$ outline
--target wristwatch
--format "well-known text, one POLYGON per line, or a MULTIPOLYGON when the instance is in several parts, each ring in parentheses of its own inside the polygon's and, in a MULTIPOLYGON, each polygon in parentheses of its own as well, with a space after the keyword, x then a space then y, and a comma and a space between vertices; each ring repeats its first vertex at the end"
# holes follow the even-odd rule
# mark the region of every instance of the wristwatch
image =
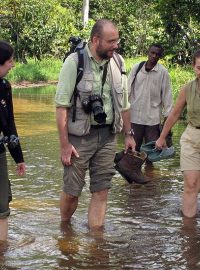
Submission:
POLYGON ((134 136, 134 132, 133 129, 131 129, 127 132, 125 132, 125 136, 134 136))

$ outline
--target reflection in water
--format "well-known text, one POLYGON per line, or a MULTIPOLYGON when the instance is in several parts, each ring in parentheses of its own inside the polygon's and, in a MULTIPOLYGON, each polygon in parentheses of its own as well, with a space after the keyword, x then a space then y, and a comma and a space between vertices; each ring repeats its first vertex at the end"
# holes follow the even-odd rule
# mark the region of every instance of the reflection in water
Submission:
POLYGON ((71 224, 61 223, 61 229, 63 236, 58 239, 58 245, 59 249, 64 257, 57 259, 60 267, 59 269, 74 269, 87 269, 93 265, 93 269, 110 269, 109 264, 109 253, 106 249, 106 241, 104 237, 103 231, 97 231, 92 233, 86 233, 84 238, 88 238, 86 242, 80 235, 80 232, 76 232, 71 224))
POLYGON ((181 229, 181 236, 183 239, 182 248, 183 258, 185 259, 186 263, 188 269, 193 270, 200 269, 200 260, 199 256, 200 250, 200 228, 198 222, 200 220, 193 218, 185 218, 184 216, 183 221, 183 225, 181 229))
POLYGON ((61 269, 63 268, 61 267, 65 267, 65 269, 71 269, 71 267, 75 267, 77 264, 75 257, 79 252, 81 243, 78 236, 73 228, 71 224, 65 222, 61 222, 61 231, 63 235, 62 236, 58 238, 58 247, 61 252, 62 256, 63 254, 64 256, 58 259, 58 263, 61 269))
MULTIPOLYGON (((11 210, 8 247, 0 245, 0 269, 45 270, 59 270, 66 269, 81 270, 85 269, 90 270, 96 269, 113 270, 123 269, 146 270, 197 270, 200 262, 200 242, 199 220, 183 220, 179 213, 180 203, 180 196, 183 186, 182 175, 179 168, 179 147, 178 140, 184 128, 183 124, 178 124, 174 130, 174 140, 177 154, 175 158, 155 163, 153 169, 143 168, 146 175, 151 181, 145 186, 134 184, 130 185, 117 173, 113 180, 113 186, 109 194, 109 199, 104 232, 93 234, 89 233, 87 226, 87 209, 90 198, 90 193, 86 184, 81 196, 78 209, 73 218, 70 225, 60 224, 59 209, 59 199, 62 182, 62 169, 59 159, 59 150, 55 119, 54 98, 55 89, 51 88, 14 90, 14 103, 15 115, 27 166, 27 175, 22 178, 16 176, 14 163, 9 156, 8 162, 13 193, 13 201, 11 205, 11 210)), ((122 148, 122 140, 119 138, 118 151, 122 148)))

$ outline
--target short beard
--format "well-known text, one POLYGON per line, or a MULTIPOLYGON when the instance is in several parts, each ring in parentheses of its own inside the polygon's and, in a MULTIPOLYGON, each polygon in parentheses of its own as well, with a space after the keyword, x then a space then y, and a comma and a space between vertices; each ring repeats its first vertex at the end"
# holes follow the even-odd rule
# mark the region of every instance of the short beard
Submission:
POLYGON ((98 52, 97 50, 97 55, 102 59, 107 60, 111 58, 104 52, 98 52))
POLYGON ((96 51, 97 54, 101 59, 108 60, 112 57, 109 57, 107 53, 109 52, 102 51, 102 47, 101 44, 100 44, 96 51))

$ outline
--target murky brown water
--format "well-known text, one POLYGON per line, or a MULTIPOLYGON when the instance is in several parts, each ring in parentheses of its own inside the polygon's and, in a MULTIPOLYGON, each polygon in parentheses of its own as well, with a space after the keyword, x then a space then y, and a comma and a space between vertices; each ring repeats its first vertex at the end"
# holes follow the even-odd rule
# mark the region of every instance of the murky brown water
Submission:
POLYGON ((21 139, 27 166, 27 175, 21 179, 15 175, 15 167, 13 161, 9 158, 10 177, 12 181, 13 199, 11 210, 9 233, 9 245, 5 250, 4 255, 0 255, 0 270, 12 269, 35 270, 52 270, 71 269, 75 270, 90 269, 116 270, 120 269, 149 270, 193 270, 200 269, 200 220, 183 220, 179 213, 181 198, 180 194, 183 188, 182 177, 179 167, 179 138, 184 128, 183 124, 178 124, 174 130, 174 140, 177 151, 176 158, 156 163, 152 172, 146 172, 153 180, 145 186, 129 185, 117 174, 113 180, 113 187, 110 193, 104 231, 101 235, 90 235, 87 226, 87 208, 90 197, 88 186, 85 187, 80 200, 79 207, 72 220, 72 224, 67 229, 60 228, 59 205, 59 197, 62 180, 62 168, 59 160, 58 143, 53 102, 54 98, 54 87, 16 91, 14 100, 16 121, 21 139))

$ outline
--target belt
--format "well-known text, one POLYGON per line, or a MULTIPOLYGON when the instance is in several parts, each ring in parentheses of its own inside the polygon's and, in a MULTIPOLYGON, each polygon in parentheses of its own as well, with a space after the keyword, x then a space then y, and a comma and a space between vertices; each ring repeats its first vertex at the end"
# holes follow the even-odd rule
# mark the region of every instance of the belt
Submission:
POLYGON ((110 124, 102 124, 100 125, 91 125, 91 128, 96 129, 107 128, 107 127, 111 128, 113 126, 110 124))

